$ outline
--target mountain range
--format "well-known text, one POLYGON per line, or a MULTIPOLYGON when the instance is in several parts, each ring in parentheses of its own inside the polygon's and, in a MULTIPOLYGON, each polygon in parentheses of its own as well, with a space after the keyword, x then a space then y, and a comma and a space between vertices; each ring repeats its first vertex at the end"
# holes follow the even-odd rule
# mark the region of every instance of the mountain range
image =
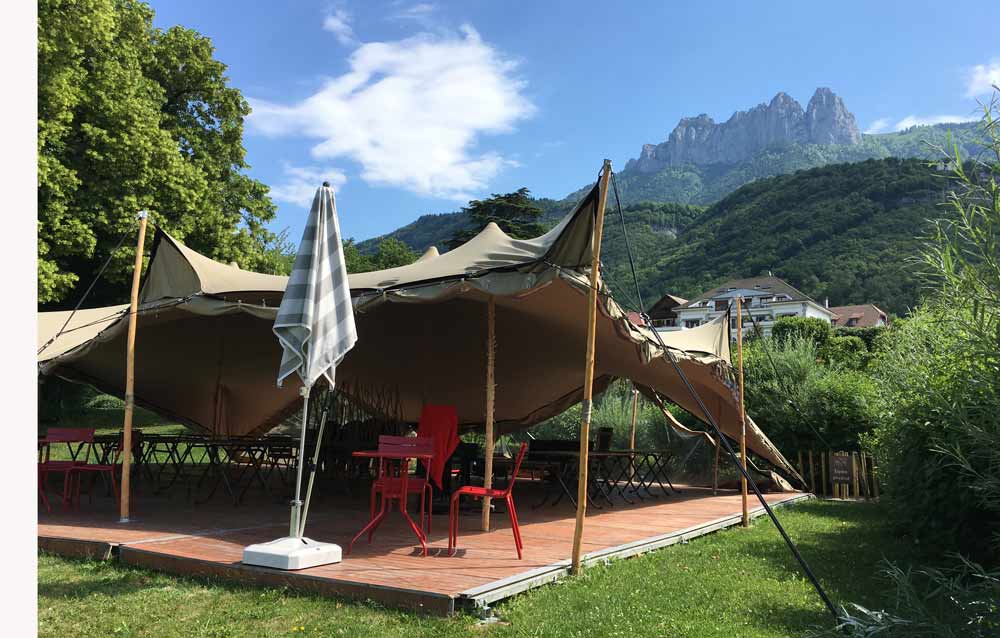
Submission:
MULTIPOLYGON (((770 269, 808 294, 829 296, 834 304, 873 302, 899 314, 916 302, 915 284, 905 268, 886 268, 868 263, 873 258, 896 260, 912 250, 917 225, 931 215, 944 187, 932 187, 933 173, 926 160, 939 158, 953 144, 974 153, 977 123, 934 125, 875 135, 859 133, 855 117, 833 90, 818 88, 805 108, 784 92, 719 124, 705 114, 683 118, 661 144, 643 144, 638 158, 629 160, 615 176, 647 306, 665 292, 692 296, 730 276, 754 276, 770 269), (749 216, 755 220, 743 237, 721 233, 749 216), (763 229, 761 250, 752 249, 749 239, 763 229), (811 259, 823 254, 835 270, 811 259), (778 197, 790 189, 805 199, 778 197), (892 201, 879 194, 880 187, 896 194, 892 201), (837 234, 852 238, 838 247, 837 234), (781 200, 779 209, 766 203, 781 200), (868 232, 877 227, 881 236, 868 232)), ((418 251, 440 244, 469 223, 461 212, 424 216, 388 234, 418 251)), ((619 221, 611 215, 618 225, 606 227, 604 260, 608 277, 629 279, 619 221)), ((537 198, 547 224, 559 220, 592 185, 587 185, 562 199, 537 198)), ((373 252, 384 236, 358 243, 361 252, 373 252)))

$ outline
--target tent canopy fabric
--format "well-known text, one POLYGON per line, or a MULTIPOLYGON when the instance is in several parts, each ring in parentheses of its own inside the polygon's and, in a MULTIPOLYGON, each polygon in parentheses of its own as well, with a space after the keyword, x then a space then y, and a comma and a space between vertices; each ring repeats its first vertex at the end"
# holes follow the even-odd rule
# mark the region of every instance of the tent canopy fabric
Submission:
MULTIPOLYGON (((485 412, 486 306, 492 296, 496 306, 496 424, 500 433, 527 428, 581 401, 586 337, 587 297, 598 192, 596 185, 554 229, 531 240, 513 239, 492 223, 464 245, 442 254, 430 250, 411 265, 349 276, 359 341, 338 367, 338 377, 354 387, 393 388, 398 394, 403 420, 416 423, 425 403, 455 405, 462 429, 482 427, 485 412)), ((190 426, 218 434, 248 434, 266 431, 287 414, 297 400, 297 384, 276 388, 273 380, 282 354, 270 331, 287 278, 250 272, 206 258, 159 230, 141 292, 136 355, 136 401, 190 426)), ((596 391, 601 391, 616 378, 628 378, 700 417, 700 410, 649 329, 632 323, 601 281, 597 330, 596 391)), ((729 323, 724 317, 699 327, 660 335, 724 432, 735 439, 739 432, 738 405, 730 356, 729 323)), ((63 334, 39 356, 40 371, 93 385, 121 396, 124 379, 124 342, 127 322, 119 318, 63 334)), ((752 421, 748 420, 748 448, 794 476, 790 464, 752 421)), ((39 313, 39 343, 47 341, 62 325, 54 313, 39 313)), ((113 313, 116 307, 88 311, 95 320, 113 313)))

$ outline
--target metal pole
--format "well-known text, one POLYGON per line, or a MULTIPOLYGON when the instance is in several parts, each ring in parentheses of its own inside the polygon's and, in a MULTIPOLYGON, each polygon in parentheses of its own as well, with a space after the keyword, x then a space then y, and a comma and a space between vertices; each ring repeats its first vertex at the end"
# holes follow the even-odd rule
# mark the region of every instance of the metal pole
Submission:
POLYGON ((318 460, 327 418, 328 411, 325 407, 321 416, 320 426, 309 475, 304 505, 302 511, 301 518, 298 528, 298 536, 303 537, 306 524, 318 460))
POLYGON ((305 454, 305 436, 308 419, 308 408, 310 392, 310 386, 303 385, 300 390, 300 394, 304 401, 302 423, 299 448, 297 460, 297 472, 295 498, 291 504, 290 536, 301 537, 300 525, 299 524, 302 506, 301 495, 301 487, 305 454))
POLYGON ((592 246, 592 258, 588 304, 588 327, 582 407, 582 419, 579 437, 579 465, 577 507, 572 554, 572 573, 579 573, 582 553, 582 537, 587 504, 589 436, 589 430, 591 417, 596 343, 596 328, 598 297, 598 288, 600 284, 600 256, 605 212, 611 168, 611 160, 605 159, 601 175, 592 246))
POLYGON ((143 259, 144 241, 148 215, 144 210, 138 213, 139 227, 130 301, 130 312, 127 336, 125 405, 122 446, 122 474, 120 504, 120 523, 130 522, 130 485, 132 434, 132 427, 134 408, 134 374, 135 342, 137 326, 138 299, 143 259))

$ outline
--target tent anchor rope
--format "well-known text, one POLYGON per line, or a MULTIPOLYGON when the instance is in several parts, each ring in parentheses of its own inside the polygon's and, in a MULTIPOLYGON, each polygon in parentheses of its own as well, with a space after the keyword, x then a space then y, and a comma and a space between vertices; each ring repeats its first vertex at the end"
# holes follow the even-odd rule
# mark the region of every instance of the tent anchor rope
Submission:
MULTIPOLYGON (((657 330, 652 331, 676 372, 697 404, 733 462, 752 489, 766 512, 834 619, 839 622, 841 618, 828 595, 767 502, 759 488, 745 467, 737 460, 735 451, 697 392, 675 358, 671 350, 665 346, 657 330)), ((642 304, 641 293, 635 268, 634 261, 626 229, 616 181, 614 173, 612 173, 612 183, 619 215, 621 220, 626 249, 639 303, 642 304)), ((639 311, 644 321, 650 319, 644 311, 639 311)))

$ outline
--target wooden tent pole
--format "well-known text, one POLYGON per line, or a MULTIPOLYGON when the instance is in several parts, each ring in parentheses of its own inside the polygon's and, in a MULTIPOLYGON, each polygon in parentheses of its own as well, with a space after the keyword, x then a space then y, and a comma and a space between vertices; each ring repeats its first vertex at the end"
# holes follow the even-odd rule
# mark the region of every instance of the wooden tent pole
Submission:
POLYGON ((737 297, 737 342, 738 364, 739 400, 740 440, 740 461, 744 471, 741 475, 742 527, 748 527, 749 522, 748 507, 748 486, 746 476, 747 463, 745 406, 744 399, 743 333, 742 328, 742 308, 743 302, 742 297, 737 297))
POLYGON ((633 388, 632 392, 633 396, 633 401, 631 419, 629 443, 629 449, 634 451, 635 447, 636 430, 637 420, 637 415, 639 392, 633 383, 633 388))
POLYGON ((600 259, 604 220, 611 169, 611 161, 605 158, 601 174, 595 222, 592 241, 592 258, 588 304, 588 327, 582 407, 582 418, 579 439, 580 446, 577 506, 572 555, 572 573, 580 573, 583 528, 586 511, 588 487, 588 474, 589 430, 591 417, 595 361, 597 309, 598 303, 598 288, 600 284, 600 259))
POLYGON ((712 492, 713 496, 717 494, 718 484, 718 476, 721 445, 721 441, 716 440, 715 445, 715 450, 713 472, 713 487, 712 492))
MULTIPOLYGON (((639 392, 634 383, 632 391, 633 399, 629 441, 629 450, 633 451, 636 447, 635 443, 636 435, 637 416, 639 392)), ((634 454, 630 454, 630 478, 634 480, 636 468, 635 459, 634 454)))
POLYGON ((131 292, 126 354, 126 377, 125 400, 122 446, 121 452, 122 462, 121 494, 119 502, 121 523, 128 523, 130 512, 130 482, 132 439, 132 426, 134 407, 134 374, 135 340, 137 324, 138 298, 143 260, 144 242, 147 223, 147 213, 143 210, 138 214, 139 228, 131 292))
MULTIPOLYGON (((492 487, 494 446, 495 442, 494 429, 495 377, 494 371, 495 361, 495 298, 491 295, 488 302, 487 313, 487 373, 486 378, 485 453, 484 487, 488 489, 492 487)), ((488 496, 482 499, 483 504, 482 515, 482 531, 490 531, 490 514, 491 500, 488 496)))

